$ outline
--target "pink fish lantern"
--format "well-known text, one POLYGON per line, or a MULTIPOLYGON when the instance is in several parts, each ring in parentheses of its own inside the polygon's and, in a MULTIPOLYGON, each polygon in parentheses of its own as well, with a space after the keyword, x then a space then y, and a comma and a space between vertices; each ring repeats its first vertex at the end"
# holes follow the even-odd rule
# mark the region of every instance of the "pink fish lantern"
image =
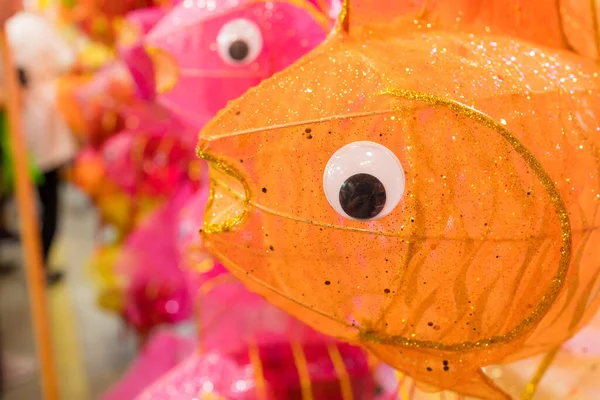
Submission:
POLYGON ((307 0, 289 1, 281 0, 262 2, 247 0, 226 0, 200 1, 186 0, 177 6, 154 27, 144 40, 144 44, 154 63, 159 102, 170 109, 194 128, 199 129, 232 99, 236 98, 264 79, 285 68, 321 42, 332 28, 332 20, 307 0))
POLYGON ((259 357, 264 381, 268 388, 269 398, 278 399, 287 398, 285 394, 291 391, 301 392, 299 373, 302 367, 298 365, 300 357, 307 363, 314 399, 341 399, 339 371, 343 369, 349 379, 348 388, 356 394, 374 392, 374 385, 366 354, 362 349, 340 343, 331 338, 321 334, 265 301, 262 297, 250 292, 238 281, 231 276, 223 275, 206 283, 201 289, 197 299, 196 311, 199 328, 199 338, 201 349, 205 351, 216 351, 226 354, 240 366, 252 365, 251 350, 253 345, 259 357))
POLYGON ((131 103, 134 98, 133 82, 130 73, 122 63, 116 62, 106 66, 99 71, 88 81, 74 90, 73 96, 85 125, 84 142, 95 146, 99 145, 107 138, 125 127, 125 122, 120 112, 122 106, 131 103))
POLYGON ((81 150, 77 155, 72 169, 71 180, 80 189, 92 199, 94 199, 106 190, 106 166, 102 157, 96 149, 88 147, 81 150))
POLYGON ((141 333, 147 333, 154 327, 164 324, 172 324, 186 320, 192 315, 194 298, 198 288, 190 284, 199 282, 190 279, 189 272, 180 268, 179 255, 176 244, 177 230, 177 213, 193 192, 193 188, 189 184, 180 190, 166 203, 145 220, 141 224, 127 239, 115 267, 118 274, 126 281, 125 300, 125 319, 141 333))
POLYGON ((256 395, 256 386, 252 369, 241 366, 226 356, 216 352, 204 354, 193 354, 188 359, 161 378, 139 395, 134 400, 188 400, 192 399, 215 400, 248 400, 259 399, 256 395))
MULTIPOLYGON (((265 365, 263 373, 249 360, 251 356, 247 354, 244 359, 230 356, 215 351, 202 354, 198 353, 191 356, 179 366, 175 368, 153 384, 142 393, 135 400, 249 400, 294 400, 308 398, 303 396, 297 373, 291 380, 298 383, 293 387, 286 387, 284 381, 265 380, 272 372, 278 379, 294 367, 292 350, 281 348, 277 353, 277 357, 266 361, 270 364, 265 365)), ((325 384, 314 380, 308 389, 311 393, 311 398, 315 400, 342 400, 341 390, 353 390, 351 398, 358 400, 396 400, 398 395, 383 387, 373 376, 364 381, 353 377, 351 382, 345 381, 343 389, 338 379, 325 384)), ((306 366, 309 371, 317 371, 315 375, 332 369, 322 358, 308 355, 306 359, 306 366)), ((262 355, 262 349, 250 348, 249 352, 254 357, 258 351, 262 355)), ((342 361, 352 364, 353 360, 342 357, 342 361)), ((339 350, 344 352, 346 345, 339 350)), ((274 351, 271 356, 276 357, 274 351)), ((307 352, 303 347, 302 352, 307 352)))
POLYGON ((109 139, 103 147, 103 155, 106 161, 106 169, 107 177, 123 190, 133 196, 168 196, 174 193, 187 178, 188 166, 194 156, 193 151, 179 140, 174 137, 162 135, 141 135, 137 130, 122 132, 109 139))
POLYGON ((123 377, 117 384, 110 388, 108 392, 101 397, 101 400, 132 400, 158 379, 185 360, 195 351, 197 344, 192 338, 185 337, 177 334, 171 330, 165 329, 163 330, 158 330, 151 336, 141 352, 123 377))

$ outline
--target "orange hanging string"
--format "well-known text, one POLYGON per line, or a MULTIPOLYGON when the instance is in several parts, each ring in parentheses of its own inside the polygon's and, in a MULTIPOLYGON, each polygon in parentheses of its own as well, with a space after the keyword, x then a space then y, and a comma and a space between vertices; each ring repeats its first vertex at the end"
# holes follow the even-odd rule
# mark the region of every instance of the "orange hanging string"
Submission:
POLYGON ((21 94, 5 31, 0 33, 0 43, 2 58, 4 62, 4 78, 7 89, 6 104, 8 113, 9 131, 15 178, 16 195, 25 262, 27 281, 36 345, 41 370, 42 388, 45 400, 55 400, 59 399, 48 314, 46 306, 45 280, 40 239, 33 186, 30 178, 20 112, 21 94))
POLYGON ((313 400, 312 385, 309 369, 304 350, 301 343, 292 340, 291 344, 294 360, 299 377, 300 381, 301 389, 302 400, 313 400))
POLYGON ((340 388, 343 400, 353 400, 353 390, 352 385, 348 371, 346 367, 345 362, 336 343, 331 342, 327 344, 328 353, 333 364, 340 383, 340 388))

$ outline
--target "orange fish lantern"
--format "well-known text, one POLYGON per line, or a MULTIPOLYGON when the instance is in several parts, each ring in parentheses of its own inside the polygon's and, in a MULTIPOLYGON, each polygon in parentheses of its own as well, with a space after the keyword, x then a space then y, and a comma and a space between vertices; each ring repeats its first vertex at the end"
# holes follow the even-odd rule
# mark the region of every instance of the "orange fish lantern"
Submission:
POLYGON ((326 42, 282 73, 275 75, 233 102, 200 132, 199 156, 209 162, 212 187, 202 235, 206 246, 248 287, 322 332, 366 346, 379 358, 428 386, 486 399, 510 399, 481 369, 490 364, 503 363, 552 350, 579 330, 590 319, 599 304, 600 176, 600 69, 588 53, 569 43, 576 38, 598 41, 597 24, 571 2, 561 7, 555 0, 349 1, 345 4, 336 30, 326 42))

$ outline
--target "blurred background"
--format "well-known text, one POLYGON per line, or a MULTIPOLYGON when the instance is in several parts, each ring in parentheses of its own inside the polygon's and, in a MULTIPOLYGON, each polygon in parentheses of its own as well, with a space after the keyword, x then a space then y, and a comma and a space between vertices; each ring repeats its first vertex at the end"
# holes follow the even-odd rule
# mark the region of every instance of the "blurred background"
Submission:
MULTIPOLYGON (((454 393, 435 393, 375 359, 364 350, 322 335, 246 290, 204 248, 199 233, 209 195, 207 168, 194 154, 198 132, 227 103, 291 64, 320 44, 333 28, 342 6, 339 0, 32 0, 24 1, 0 0, 0 22, 5 22, 1 40, 7 49, 0 58, 0 331, 1 398, 9 400, 61 399, 74 400, 310 399, 323 400, 378 399, 463 399, 454 393), (38 299, 48 314, 48 333, 43 334, 54 357, 53 367, 44 375, 37 354, 31 299, 38 299), (39 254, 38 270, 44 285, 31 285, 24 255, 39 254)), ((542 378, 536 399, 596 399, 599 373, 600 335, 598 320, 561 350, 551 370, 542 378)), ((542 356, 507 366, 492 366, 485 372, 517 399, 527 388, 542 361, 542 356)))

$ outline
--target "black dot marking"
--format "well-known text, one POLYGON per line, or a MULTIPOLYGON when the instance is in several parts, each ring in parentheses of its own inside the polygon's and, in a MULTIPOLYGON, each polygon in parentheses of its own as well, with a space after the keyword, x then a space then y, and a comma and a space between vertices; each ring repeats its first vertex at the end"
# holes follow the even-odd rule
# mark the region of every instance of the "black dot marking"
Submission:
POLYGON ((386 191, 381 181, 374 176, 369 174, 360 173, 350 177, 342 184, 339 194, 339 200, 343 210, 351 217, 360 220, 364 220, 376 217, 384 208, 386 201, 386 191))
POLYGON ((443 365, 447 366, 449 363, 447 360, 444 360, 443 363, 443 365))
POLYGON ((386 288, 385 290, 384 288, 384 293, 389 294, 391 292, 390 289, 386 288))
POLYGON ((240 115, 241 113, 241 111, 238 111, 234 114, 236 115, 240 115))
POLYGON ((326 282, 325 280, 325 285, 329 286, 331 283, 331 282, 327 280, 326 282))
POLYGON ((242 159, 240 159, 240 163, 243 163, 245 161, 242 159))
POLYGON ((430 367, 425 368, 427 369, 427 371, 431 372, 432 370, 432 368, 430 367))
POLYGON ((527 195, 531 195, 531 192, 527 192, 527 195))
POLYGON ((310 128, 306 128, 305 131, 308 135, 309 134, 312 132, 312 129, 310 128))
POLYGON ((274 251, 274 247, 272 245, 268 248, 272 251, 274 251))
POLYGON ((450 369, 449 368, 448 366, 444 366, 443 370, 446 372, 450 369))
POLYGON ((433 322, 428 322, 428 326, 432 327, 434 325, 433 322))
POLYGON ((263 187, 262 190, 263 193, 267 193, 267 189, 263 187))
POLYGON ((245 41, 241 40, 237 40, 232 42, 228 49, 229 55, 232 59, 239 62, 244 60, 248 56, 250 49, 248 45, 245 41))
POLYGON ((312 139, 313 137, 313 136, 309 134, 307 137, 307 139, 312 139))

